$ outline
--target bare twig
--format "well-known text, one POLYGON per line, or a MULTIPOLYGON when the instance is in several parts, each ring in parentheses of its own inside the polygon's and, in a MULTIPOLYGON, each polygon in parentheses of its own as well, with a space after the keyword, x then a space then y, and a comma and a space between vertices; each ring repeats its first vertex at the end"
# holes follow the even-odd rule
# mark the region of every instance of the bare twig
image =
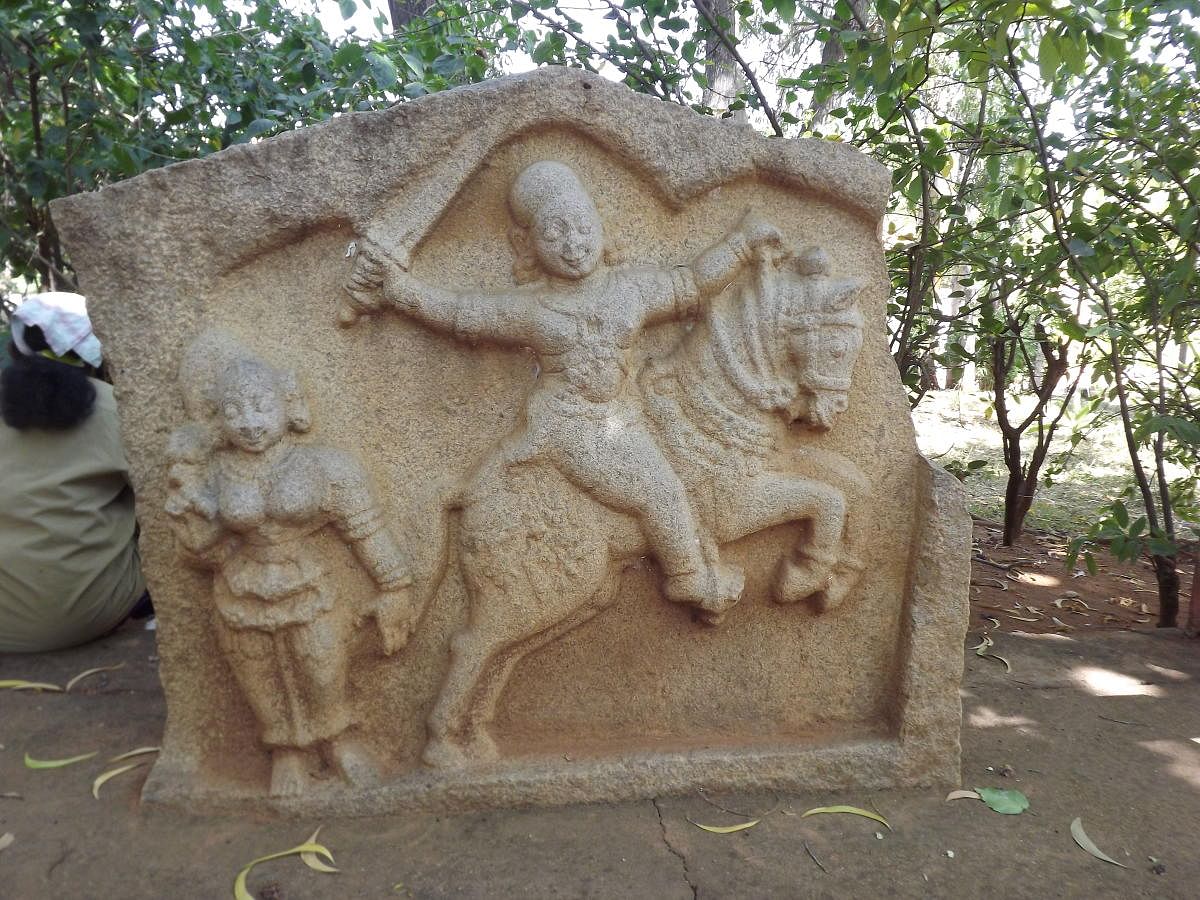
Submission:
POLYGON ((828 874, 828 871, 814 853, 805 840, 802 844, 806 852, 823 873, 828 874))

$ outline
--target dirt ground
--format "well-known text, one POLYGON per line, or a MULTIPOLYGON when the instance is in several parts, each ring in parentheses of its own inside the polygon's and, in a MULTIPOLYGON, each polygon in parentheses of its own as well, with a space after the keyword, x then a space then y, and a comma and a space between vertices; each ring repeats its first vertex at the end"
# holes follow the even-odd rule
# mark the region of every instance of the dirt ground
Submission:
MULTIPOLYGON (((1069 572, 1065 567, 1068 539, 1052 533, 1029 529, 1013 547, 1001 547, 1002 527, 977 520, 974 531, 974 554, 972 582, 972 629, 989 632, 996 629, 1065 634, 1103 629, 1154 630, 1158 621, 1157 589, 1151 563, 1146 559, 1125 565, 1102 553, 1096 554, 1097 572, 1090 575, 1081 558, 1069 572)), ((1179 564, 1181 587, 1179 625, 1187 622, 1189 596, 1195 566, 1190 557, 1179 564)))
POLYGON ((11 833, 13 842, 0 851, 0 898, 230 898, 235 874, 252 858, 296 845, 323 824, 320 839, 335 854, 340 874, 319 874, 292 857, 261 864, 248 878, 258 900, 315 898, 458 897, 871 897, 1194 898, 1200 881, 1197 829, 1200 825, 1200 643, 1138 621, 1155 613, 1144 570, 1115 570, 1072 579, 1054 559, 1058 543, 1047 537, 1002 553, 985 526, 977 533, 979 551, 996 564, 1026 559, 1017 573, 977 562, 969 649, 987 635, 997 659, 965 650, 963 786, 1017 788, 1029 796, 1030 808, 1023 815, 999 815, 974 799, 946 802, 944 790, 767 796, 737 795, 672 797, 639 803, 449 815, 410 814, 324 822, 205 818, 139 805, 144 767, 113 778, 93 800, 90 785, 114 754, 158 742, 164 713, 152 634, 135 623, 88 647, 37 657, 0 656, 0 676, 62 683, 81 670, 124 662, 124 669, 91 676, 67 694, 0 691, 0 838, 11 833), (811 807, 848 803, 883 813, 892 828, 852 815, 800 816, 811 807), (1078 816, 1094 843, 1128 869, 1093 859, 1073 843, 1069 825, 1078 816), (61 769, 29 770, 22 757, 60 758, 93 751, 99 756, 61 769), (733 834, 709 834, 691 823, 726 825, 761 816, 758 826, 733 834), (1095 611, 1063 609, 1052 604, 1069 589, 1095 611), (1106 601, 1130 596, 1133 606, 1106 601))

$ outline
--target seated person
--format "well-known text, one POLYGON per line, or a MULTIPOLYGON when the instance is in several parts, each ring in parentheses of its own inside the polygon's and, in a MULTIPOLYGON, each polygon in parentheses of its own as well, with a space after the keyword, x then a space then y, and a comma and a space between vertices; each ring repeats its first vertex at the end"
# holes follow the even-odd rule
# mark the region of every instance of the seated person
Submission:
POLYGON ((135 538, 134 501, 118 431, 117 411, 111 386, 97 378, 102 357, 81 296, 62 293, 34 295, 12 314, 11 363, 0 376, 0 653, 49 651, 76 645, 107 634, 129 616, 145 593, 135 538))

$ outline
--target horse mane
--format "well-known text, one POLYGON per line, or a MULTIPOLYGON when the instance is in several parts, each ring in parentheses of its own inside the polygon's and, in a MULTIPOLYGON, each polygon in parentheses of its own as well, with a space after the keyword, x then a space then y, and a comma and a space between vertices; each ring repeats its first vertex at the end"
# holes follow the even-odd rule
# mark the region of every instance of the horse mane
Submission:
MULTIPOLYGON (((796 291, 790 290, 781 266, 768 259, 759 257, 749 278, 742 279, 738 285, 737 301, 732 305, 713 304, 708 311, 708 325, 711 333, 714 359, 727 378, 759 409, 770 412, 785 407, 792 397, 796 386, 780 372, 787 349, 778 338, 791 330, 787 325, 804 316, 805 311, 791 309, 796 291)), ((811 291, 801 289, 805 307, 811 300, 811 291)))

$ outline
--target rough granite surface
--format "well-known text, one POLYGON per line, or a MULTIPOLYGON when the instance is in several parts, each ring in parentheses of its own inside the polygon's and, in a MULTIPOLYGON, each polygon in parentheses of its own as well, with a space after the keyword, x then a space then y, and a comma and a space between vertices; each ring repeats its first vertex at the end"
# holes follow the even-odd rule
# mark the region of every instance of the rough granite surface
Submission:
POLYGON ((158 644, 168 715, 162 753, 145 787, 145 799, 215 809, 271 805, 285 814, 367 814, 402 808, 445 809, 652 797, 701 787, 799 789, 956 784, 963 657, 971 528, 958 482, 921 458, 885 331, 886 272, 879 233, 891 181, 885 168, 836 142, 768 139, 575 70, 548 68, 354 115, 160 170, 52 205, 113 374, 138 503, 143 564, 159 617, 158 644))

